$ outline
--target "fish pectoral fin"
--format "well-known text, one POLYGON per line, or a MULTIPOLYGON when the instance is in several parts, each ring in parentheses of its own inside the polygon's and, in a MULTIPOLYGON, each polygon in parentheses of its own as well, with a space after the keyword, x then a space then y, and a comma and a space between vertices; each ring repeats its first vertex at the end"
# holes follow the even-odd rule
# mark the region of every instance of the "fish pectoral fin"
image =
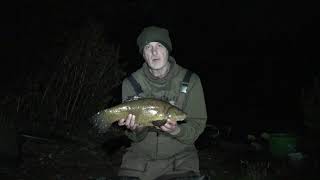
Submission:
POLYGON ((155 120, 157 121, 152 121, 152 124, 155 126, 159 127, 164 125, 167 121, 168 120, 155 120))

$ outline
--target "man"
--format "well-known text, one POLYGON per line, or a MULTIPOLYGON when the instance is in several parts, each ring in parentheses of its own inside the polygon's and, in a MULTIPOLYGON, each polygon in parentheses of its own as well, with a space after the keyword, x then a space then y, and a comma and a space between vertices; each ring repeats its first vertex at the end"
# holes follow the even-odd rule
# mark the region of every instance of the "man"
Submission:
POLYGON ((161 99, 179 107, 189 115, 182 124, 178 124, 172 119, 167 119, 167 123, 158 128, 150 127, 143 127, 135 122, 135 115, 131 114, 125 119, 119 120, 119 125, 127 127, 126 134, 132 141, 131 147, 129 147, 123 157, 121 166, 119 172, 119 176, 125 179, 133 179, 150 180, 159 178, 164 179, 170 179, 176 177, 189 177, 199 177, 199 161, 197 152, 194 143, 203 131, 206 125, 207 117, 206 106, 201 82, 199 77, 194 73, 178 65, 173 57, 169 55, 172 50, 172 44, 167 30, 156 26, 152 26, 143 29, 137 40, 137 44, 142 55, 145 61, 142 67, 125 79, 122 84, 122 96, 123 100, 136 96, 161 99))

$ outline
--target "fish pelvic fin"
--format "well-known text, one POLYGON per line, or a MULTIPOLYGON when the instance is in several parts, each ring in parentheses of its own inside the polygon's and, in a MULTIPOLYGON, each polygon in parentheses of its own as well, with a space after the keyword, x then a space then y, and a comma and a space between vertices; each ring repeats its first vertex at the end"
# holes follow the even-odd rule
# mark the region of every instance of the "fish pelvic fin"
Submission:
POLYGON ((157 120, 155 121, 150 122, 155 126, 158 127, 165 125, 163 124, 166 124, 167 120, 157 120))
POLYGON ((112 123, 108 121, 108 120, 105 115, 104 117, 104 113, 105 112, 101 111, 97 113, 90 118, 90 122, 92 123, 94 128, 98 130, 99 133, 104 133, 108 131, 112 124, 112 123))

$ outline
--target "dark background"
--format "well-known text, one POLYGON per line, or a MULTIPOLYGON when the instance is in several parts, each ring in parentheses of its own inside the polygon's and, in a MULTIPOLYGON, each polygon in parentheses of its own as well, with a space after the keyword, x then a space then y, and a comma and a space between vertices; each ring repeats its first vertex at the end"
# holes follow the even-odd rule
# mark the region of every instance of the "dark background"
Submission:
POLYGON ((137 50, 136 37, 143 27, 150 25, 158 25, 167 28, 170 32, 174 47, 172 55, 176 58, 177 63, 196 72, 201 78, 205 93, 208 113, 208 122, 215 124, 230 124, 248 128, 264 129, 268 128, 277 129, 284 129, 302 127, 302 117, 300 101, 302 87, 311 87, 318 68, 319 30, 318 22, 319 18, 318 9, 315 4, 307 1, 241 1, 219 0, 207 2, 196 1, 146 0, 108 0, 103 1, 43 1, 39 2, 29 1, 13 1, 7 5, 2 5, 2 19, 0 32, 2 55, 0 67, 1 83, 1 92, 5 93, 18 90, 27 75, 33 72, 44 72, 52 67, 55 62, 47 61, 45 57, 56 55, 52 49, 62 48, 63 33, 79 28, 88 18, 92 18, 104 25, 107 42, 121 44, 121 60, 128 63, 126 70, 129 74, 141 66, 142 59, 137 50))

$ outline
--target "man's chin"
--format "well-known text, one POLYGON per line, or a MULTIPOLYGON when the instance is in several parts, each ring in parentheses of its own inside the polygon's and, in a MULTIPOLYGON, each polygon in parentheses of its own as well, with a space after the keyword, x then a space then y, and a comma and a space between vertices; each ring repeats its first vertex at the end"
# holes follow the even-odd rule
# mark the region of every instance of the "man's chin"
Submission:
POLYGON ((153 70, 160 70, 164 67, 159 64, 153 64, 149 67, 153 70))

